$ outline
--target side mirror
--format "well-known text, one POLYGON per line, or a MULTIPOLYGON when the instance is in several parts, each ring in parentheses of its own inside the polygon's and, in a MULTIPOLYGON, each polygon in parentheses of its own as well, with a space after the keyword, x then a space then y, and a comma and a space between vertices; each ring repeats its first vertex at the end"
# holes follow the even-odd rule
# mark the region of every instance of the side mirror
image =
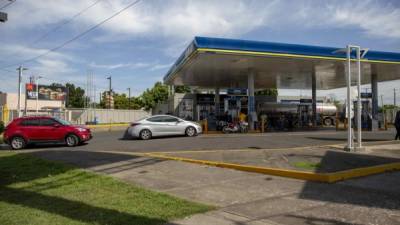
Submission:
POLYGON ((60 126, 61 125, 56 123, 54 124, 53 125, 54 128, 59 128, 60 126))

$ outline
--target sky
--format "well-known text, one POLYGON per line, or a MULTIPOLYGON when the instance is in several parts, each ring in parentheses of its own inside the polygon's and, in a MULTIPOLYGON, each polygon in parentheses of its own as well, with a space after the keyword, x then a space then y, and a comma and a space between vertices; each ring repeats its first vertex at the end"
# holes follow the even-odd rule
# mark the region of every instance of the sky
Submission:
MULTIPOLYGON (((69 82, 84 87, 88 74, 93 74, 97 92, 108 88, 107 77, 111 75, 113 80, 113 89, 118 92, 127 92, 127 88, 131 88, 133 95, 138 95, 147 88, 151 88, 156 81, 160 81, 180 54, 195 36, 218 37, 338 47, 343 47, 349 43, 355 44, 375 50, 400 52, 400 1, 371 0, 347 1, 288 0, 284 1, 272 0, 142 0, 132 7, 90 32, 56 51, 48 53, 48 50, 58 46, 107 18, 134 1, 130 0, 82 0, 78 1, 62 0, 45 1, 29 0, 17 0, 2 11, 8 12, 8 21, 0 24, 0 92, 17 92, 17 73, 15 69, 21 62, 45 54, 22 65, 29 69, 22 74, 25 83, 30 75, 43 76, 40 83, 69 82)), ((379 83, 379 94, 383 95, 385 104, 393 103, 393 88, 400 88, 400 81, 379 83)), ((317 94, 332 96, 342 100, 345 96, 345 89, 322 91, 317 94)), ((280 95, 310 95, 308 90, 279 90, 280 95)), ((0 8, 8 1, 0 0, 0 8)))

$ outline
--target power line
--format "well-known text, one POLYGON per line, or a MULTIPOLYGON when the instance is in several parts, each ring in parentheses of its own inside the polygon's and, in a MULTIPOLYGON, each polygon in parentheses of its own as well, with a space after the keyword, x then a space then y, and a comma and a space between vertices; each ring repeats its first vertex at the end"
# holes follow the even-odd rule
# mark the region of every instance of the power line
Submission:
MULTIPOLYGON (((62 27, 70 23, 76 18, 83 14, 85 12, 99 3, 104 0, 98 0, 96 1, 87 7, 83 9, 74 15, 69 19, 60 24, 47 32, 29 44, 32 48, 34 44, 36 44, 41 41, 47 37, 51 34, 58 30, 62 27)), ((12 55, 16 55, 20 53, 19 51, 18 53, 12 55)))
MULTIPOLYGON (((33 46, 47 37, 51 34, 58 30, 62 27, 68 24, 74 20, 76 18, 81 15, 85 12, 99 3, 104 0, 98 0, 96 1, 87 7, 83 9, 77 13, 67 20, 50 30, 32 42, 27 46, 31 47, 35 47, 33 46)), ((19 53, 23 52, 20 50, 8 56, 9 57, 15 56, 18 55, 22 55, 19 53)))
POLYGON ((29 59, 24 60, 18 63, 12 64, 4 67, 2 68, 6 68, 18 65, 27 63, 28 62, 34 61, 39 58, 47 55, 52 52, 54 52, 62 48, 92 31, 99 27, 113 18, 117 16, 126 10, 130 8, 140 2, 142 0, 136 0, 107 18, 103 20, 99 23, 86 30, 83 32, 68 40, 62 44, 49 50, 44 53, 38 55, 29 59))
POLYGON ((9 3, 6 4, 1 7, 0 10, 2 10, 6 8, 15 2, 17 0, 9 0, 9 3))

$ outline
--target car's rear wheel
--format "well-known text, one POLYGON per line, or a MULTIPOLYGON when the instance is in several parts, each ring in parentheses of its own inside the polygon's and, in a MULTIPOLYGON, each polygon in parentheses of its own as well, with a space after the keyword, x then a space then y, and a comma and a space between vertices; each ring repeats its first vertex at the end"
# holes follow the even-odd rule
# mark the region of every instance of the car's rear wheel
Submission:
POLYGON ((66 136, 65 141, 66 145, 69 147, 73 147, 78 145, 79 143, 79 139, 76 135, 72 134, 70 134, 66 136))
POLYGON ((24 148, 26 146, 26 142, 24 138, 17 136, 15 137, 13 137, 10 142, 11 148, 15 150, 19 150, 24 148))
POLYGON ((145 129, 141 131, 139 136, 141 136, 139 137, 143 140, 146 140, 151 139, 152 135, 151 131, 147 129, 145 129))
POLYGON ((191 137, 196 136, 197 133, 195 128, 191 126, 190 126, 186 128, 185 132, 186 136, 191 137))

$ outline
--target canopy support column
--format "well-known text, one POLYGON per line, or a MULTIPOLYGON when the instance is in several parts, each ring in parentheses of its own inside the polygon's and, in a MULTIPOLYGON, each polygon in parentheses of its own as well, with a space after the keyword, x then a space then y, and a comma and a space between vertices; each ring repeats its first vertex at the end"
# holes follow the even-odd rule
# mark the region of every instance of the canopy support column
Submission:
POLYGON ((215 89, 215 114, 216 116, 220 116, 220 91, 218 87, 216 88, 215 89))
POLYGON ((249 128, 250 130, 254 130, 254 121, 257 121, 255 120, 257 119, 252 117, 256 116, 255 109, 254 84, 254 71, 250 70, 248 76, 248 114, 249 128))
POLYGON ((312 74, 312 125, 315 129, 317 126, 317 104, 316 87, 316 75, 315 70, 313 67, 312 74))
POLYGON ((373 119, 379 119, 377 118, 378 112, 378 86, 377 75, 378 74, 375 73, 371 74, 371 83, 372 101, 372 115, 373 119))
POLYGON ((374 131, 378 130, 379 126, 378 109, 378 94, 379 96, 378 87, 378 82, 377 75, 376 73, 372 73, 371 76, 371 83, 372 105, 372 119, 371 130, 374 131))

